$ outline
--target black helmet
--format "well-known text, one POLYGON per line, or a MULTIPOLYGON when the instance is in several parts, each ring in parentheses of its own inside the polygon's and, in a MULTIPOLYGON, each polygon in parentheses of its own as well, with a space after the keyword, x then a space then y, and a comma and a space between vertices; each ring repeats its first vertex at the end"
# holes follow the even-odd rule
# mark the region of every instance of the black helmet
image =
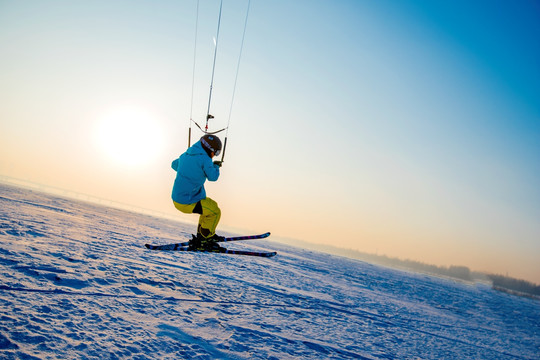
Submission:
POLYGON ((213 135, 205 134, 207 135, 202 136, 200 140, 203 147, 208 153, 213 152, 215 156, 219 155, 222 149, 222 145, 221 141, 217 136, 213 135))

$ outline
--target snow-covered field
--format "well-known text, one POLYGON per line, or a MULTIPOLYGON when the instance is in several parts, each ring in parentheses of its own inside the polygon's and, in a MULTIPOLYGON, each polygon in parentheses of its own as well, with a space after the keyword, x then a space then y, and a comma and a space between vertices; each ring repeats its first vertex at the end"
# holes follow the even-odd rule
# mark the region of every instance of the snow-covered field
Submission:
POLYGON ((540 305, 538 301, 499 293, 484 285, 465 284, 444 279, 388 269, 361 262, 291 247, 269 240, 228 243, 229 248, 279 251, 273 259, 220 254, 152 251, 144 249, 144 242, 163 243, 184 241, 193 228, 189 225, 58 197, 0 184, 0 359, 317 359, 540 359, 540 305))

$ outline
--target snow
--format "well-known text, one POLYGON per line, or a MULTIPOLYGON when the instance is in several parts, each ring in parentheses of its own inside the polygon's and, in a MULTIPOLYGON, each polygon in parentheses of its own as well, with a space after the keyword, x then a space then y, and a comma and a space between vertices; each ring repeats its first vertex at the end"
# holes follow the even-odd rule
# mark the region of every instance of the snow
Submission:
POLYGON ((227 243, 228 248, 279 252, 273 259, 222 254, 150 251, 144 248, 145 242, 160 244, 185 241, 193 229, 190 225, 0 184, 0 319, 0 358, 9 359, 540 359, 540 305, 538 301, 497 292, 482 284, 469 284, 418 274, 389 269, 362 262, 296 248, 269 239, 227 243))

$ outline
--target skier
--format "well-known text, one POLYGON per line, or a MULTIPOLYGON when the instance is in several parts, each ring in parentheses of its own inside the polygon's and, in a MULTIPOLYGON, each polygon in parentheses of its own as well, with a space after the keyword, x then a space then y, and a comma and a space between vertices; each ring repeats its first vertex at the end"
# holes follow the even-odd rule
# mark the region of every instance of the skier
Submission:
POLYGON ((171 166, 177 173, 172 192, 172 198, 174 205, 179 211, 189 214, 196 213, 200 215, 196 236, 190 241, 189 247, 194 250, 207 250, 219 251, 223 249, 216 243, 225 239, 214 232, 220 220, 221 212, 216 202, 207 196, 204 186, 206 179, 210 181, 217 181, 220 174, 221 161, 212 161, 212 157, 220 155, 222 148, 221 140, 216 136, 206 134, 177 159, 172 162, 171 166))

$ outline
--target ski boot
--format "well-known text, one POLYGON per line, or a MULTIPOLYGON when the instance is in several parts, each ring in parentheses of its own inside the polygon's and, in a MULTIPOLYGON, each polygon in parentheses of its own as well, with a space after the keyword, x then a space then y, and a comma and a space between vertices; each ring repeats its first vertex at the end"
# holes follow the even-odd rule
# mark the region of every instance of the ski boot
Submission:
POLYGON ((204 251, 218 252, 222 252, 226 249, 219 245, 219 242, 224 240, 224 237, 215 234, 211 237, 202 239, 201 241, 201 245, 204 249, 204 251))
POLYGON ((198 235, 192 235, 192 239, 189 242, 188 249, 191 251, 203 251, 204 249, 203 245, 202 244, 202 240, 204 240, 205 239, 198 235))

